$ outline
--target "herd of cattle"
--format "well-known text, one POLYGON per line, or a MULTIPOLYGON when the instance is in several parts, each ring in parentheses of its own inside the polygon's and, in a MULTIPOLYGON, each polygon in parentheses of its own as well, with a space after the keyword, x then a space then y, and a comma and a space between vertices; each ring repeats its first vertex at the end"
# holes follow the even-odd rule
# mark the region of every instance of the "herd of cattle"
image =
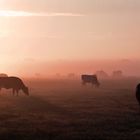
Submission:
MULTIPOLYGON (((25 86, 25 85, 21 79, 17 77, 0 77, 0 91, 3 88, 8 89, 12 89, 13 93, 14 96, 16 92, 17 96, 18 96, 19 91, 21 90, 27 95, 29 95, 29 91, 27 86, 25 86)), ((88 83, 92 83, 91 84, 96 86, 97 87, 101 86, 100 85, 99 81, 98 80, 97 75, 81 75, 82 84, 85 85, 88 83)), ((140 84, 138 84, 136 88, 136 98, 140 106, 140 84)))

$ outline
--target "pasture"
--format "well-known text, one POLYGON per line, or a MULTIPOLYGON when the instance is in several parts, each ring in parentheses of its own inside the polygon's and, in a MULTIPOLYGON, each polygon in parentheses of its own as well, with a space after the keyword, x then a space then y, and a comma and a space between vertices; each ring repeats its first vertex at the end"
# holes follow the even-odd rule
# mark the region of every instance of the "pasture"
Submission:
POLYGON ((39 80, 41 81, 33 80, 28 80, 24 82, 30 87, 30 96, 28 97, 22 93, 21 93, 19 97, 13 96, 10 90, 2 90, 0 94, 0 139, 3 140, 13 139, 16 140, 94 140, 92 139, 99 140, 140 140, 140 110, 137 102, 135 98, 135 87, 139 80, 137 79, 125 79, 121 80, 109 80, 101 81, 101 88, 95 88, 90 85, 82 86, 80 80, 39 80))

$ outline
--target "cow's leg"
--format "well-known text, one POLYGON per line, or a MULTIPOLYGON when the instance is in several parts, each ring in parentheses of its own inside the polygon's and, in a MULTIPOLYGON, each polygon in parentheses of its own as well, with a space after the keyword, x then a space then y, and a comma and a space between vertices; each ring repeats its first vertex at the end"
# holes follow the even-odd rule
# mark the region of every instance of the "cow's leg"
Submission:
POLYGON ((13 89, 13 97, 15 94, 15 89, 13 89))

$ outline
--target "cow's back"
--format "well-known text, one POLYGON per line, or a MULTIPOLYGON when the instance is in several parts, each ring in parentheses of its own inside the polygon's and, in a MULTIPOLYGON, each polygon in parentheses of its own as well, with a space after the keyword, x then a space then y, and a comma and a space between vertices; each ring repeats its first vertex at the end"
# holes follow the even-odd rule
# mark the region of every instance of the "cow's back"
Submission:
POLYGON ((82 75, 81 78, 84 86, 86 83, 91 83, 92 85, 96 85, 98 88, 100 85, 99 81, 98 83, 97 75, 82 75))
POLYGON ((19 89, 23 87, 24 85, 21 79, 17 77, 0 77, 0 87, 3 88, 8 88, 6 89, 11 88, 18 88, 19 89))
POLYGON ((81 77, 83 81, 88 81, 86 82, 90 81, 88 82, 97 81, 97 76, 95 75, 82 75, 81 77))

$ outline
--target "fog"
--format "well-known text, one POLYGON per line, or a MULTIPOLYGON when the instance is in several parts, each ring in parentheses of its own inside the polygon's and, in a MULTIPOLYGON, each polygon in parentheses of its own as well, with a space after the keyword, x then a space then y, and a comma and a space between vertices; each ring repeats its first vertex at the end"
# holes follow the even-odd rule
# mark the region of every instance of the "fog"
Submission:
POLYGON ((140 76, 140 67, 139 65, 140 61, 138 60, 129 60, 125 59, 121 60, 77 60, 73 61, 67 60, 47 61, 38 61, 34 59, 26 59, 20 63, 17 63, 9 65, 4 69, 1 68, 1 73, 6 73, 9 75, 15 75, 29 78, 34 77, 42 78, 53 77, 57 76, 59 74, 65 76, 69 74, 70 73, 74 73, 75 75, 88 74, 95 74, 97 70, 98 71, 104 71, 109 75, 111 76, 114 70, 115 71, 120 70, 122 71, 124 76, 140 76))

